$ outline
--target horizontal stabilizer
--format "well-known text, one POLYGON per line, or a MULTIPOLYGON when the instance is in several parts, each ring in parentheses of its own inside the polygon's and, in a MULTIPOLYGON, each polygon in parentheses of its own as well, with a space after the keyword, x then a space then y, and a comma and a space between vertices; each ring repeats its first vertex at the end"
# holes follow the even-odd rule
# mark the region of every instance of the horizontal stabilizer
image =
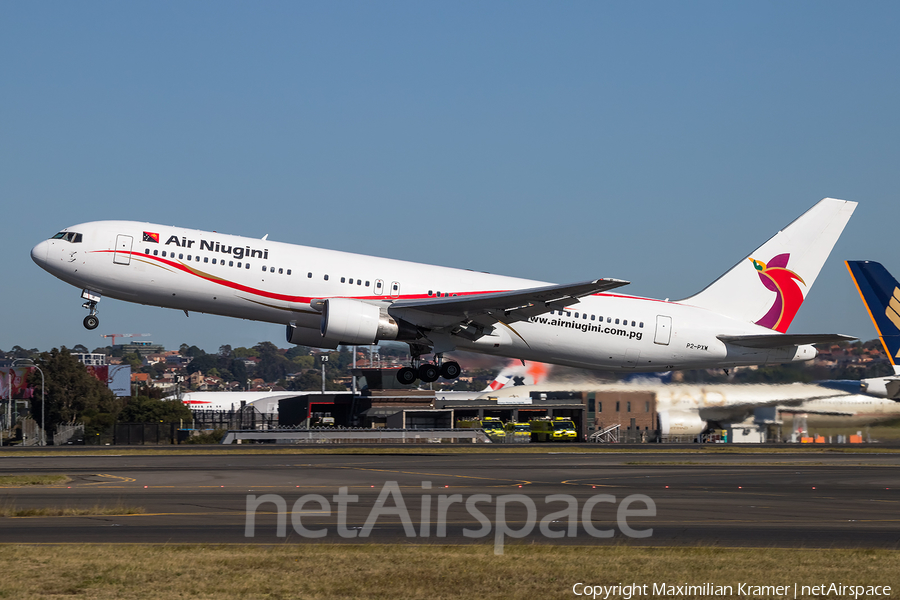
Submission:
POLYGON ((752 335, 718 335, 718 339, 726 343, 750 348, 767 349, 812 344, 833 343, 851 341, 858 339, 852 336, 840 334, 756 334, 752 335))

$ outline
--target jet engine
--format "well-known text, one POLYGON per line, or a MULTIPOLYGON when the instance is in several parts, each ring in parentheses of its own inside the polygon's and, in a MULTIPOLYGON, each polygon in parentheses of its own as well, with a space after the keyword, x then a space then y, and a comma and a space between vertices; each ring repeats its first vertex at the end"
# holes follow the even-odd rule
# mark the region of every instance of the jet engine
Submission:
POLYGON ((349 298, 331 298, 316 302, 321 308, 322 315, 321 328, 321 334, 323 338, 339 341, 344 344, 372 344, 380 340, 392 340, 398 338, 399 330, 398 323, 388 315, 386 310, 376 305, 349 298))
POLYGON ((703 432, 707 427, 707 422, 701 419, 697 411, 679 411, 667 410, 658 412, 660 431, 661 436, 687 435, 696 436, 703 432))
POLYGON ((322 336, 319 329, 304 327, 288 324, 286 331, 286 341, 292 344, 306 346, 314 348, 335 349, 341 344, 340 340, 330 339, 322 336))

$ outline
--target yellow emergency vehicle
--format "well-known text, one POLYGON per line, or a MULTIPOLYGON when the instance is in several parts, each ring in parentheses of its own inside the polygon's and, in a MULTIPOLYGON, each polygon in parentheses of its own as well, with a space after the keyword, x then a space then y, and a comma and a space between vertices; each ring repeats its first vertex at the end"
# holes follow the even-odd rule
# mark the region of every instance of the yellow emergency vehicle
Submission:
POLYGON ((529 422, 531 429, 531 438, 532 442, 573 442, 577 440, 577 431, 574 423, 571 419, 563 417, 556 417, 552 419, 547 419, 533 420, 529 422))
POLYGON ((506 435, 502 422, 497 417, 486 417, 482 420, 472 419, 461 420, 457 422, 457 426, 461 428, 482 428, 491 440, 495 442, 501 442, 505 441, 506 435))
POLYGON ((527 443, 531 441, 531 428, 529 423, 515 422, 510 422, 505 425, 507 440, 516 443, 527 443))

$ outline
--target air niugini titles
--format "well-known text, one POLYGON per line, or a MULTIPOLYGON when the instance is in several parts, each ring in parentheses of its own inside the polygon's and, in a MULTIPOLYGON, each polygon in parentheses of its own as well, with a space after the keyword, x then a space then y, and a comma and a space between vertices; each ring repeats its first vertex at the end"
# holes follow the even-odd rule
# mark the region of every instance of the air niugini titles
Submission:
MULTIPOLYGON (((209 241, 200 239, 199 242, 199 251, 205 251, 218 252, 232 255, 235 259, 252 258, 268 259, 268 249, 253 249, 249 246, 236 246, 221 244, 217 241, 209 241)), ((165 241, 165 245, 174 245, 180 248, 192 248, 196 241, 172 235, 165 241)))

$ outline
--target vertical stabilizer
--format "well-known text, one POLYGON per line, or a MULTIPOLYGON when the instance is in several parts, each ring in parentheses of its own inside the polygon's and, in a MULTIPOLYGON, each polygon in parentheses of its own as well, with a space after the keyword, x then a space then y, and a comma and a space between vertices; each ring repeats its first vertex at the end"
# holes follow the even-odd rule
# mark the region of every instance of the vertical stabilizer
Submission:
POLYGON ((699 293, 680 302, 710 310, 737 319, 757 324, 779 332, 785 333, 812 286, 822 267, 856 207, 856 202, 827 198, 822 200, 699 293))
POLYGON ((900 374, 900 313, 900 284, 880 263, 869 261, 846 261, 847 266, 878 333, 880 339, 894 367, 895 374, 900 374))

